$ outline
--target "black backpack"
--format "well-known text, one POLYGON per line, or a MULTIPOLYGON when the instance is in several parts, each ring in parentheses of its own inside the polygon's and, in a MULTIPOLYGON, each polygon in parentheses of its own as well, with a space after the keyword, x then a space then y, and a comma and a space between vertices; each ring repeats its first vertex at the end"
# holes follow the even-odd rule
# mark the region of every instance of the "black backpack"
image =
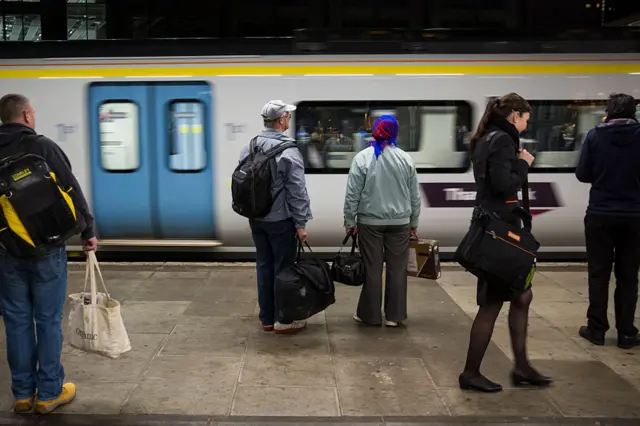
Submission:
POLYGON ((77 210, 72 199, 72 188, 63 186, 43 157, 29 153, 30 147, 37 138, 28 136, 11 150, 5 150, 4 154, 10 154, 0 160, 0 242, 9 253, 17 257, 28 258, 44 256, 53 246, 65 243, 71 237, 81 232, 84 227, 83 217, 77 210))
POLYGON ((285 142, 266 151, 256 146, 257 136, 251 140, 248 156, 236 167, 232 176, 232 207, 235 212, 242 216, 252 219, 265 217, 271 210, 274 201, 284 187, 272 197, 272 161, 277 155, 290 148, 298 146, 292 142, 285 142))

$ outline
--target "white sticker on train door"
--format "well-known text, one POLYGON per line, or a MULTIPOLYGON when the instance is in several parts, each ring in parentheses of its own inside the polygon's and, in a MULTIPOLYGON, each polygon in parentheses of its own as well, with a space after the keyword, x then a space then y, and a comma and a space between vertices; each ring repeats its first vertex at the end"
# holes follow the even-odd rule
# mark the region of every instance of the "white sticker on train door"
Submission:
POLYGON ((108 102, 101 105, 99 110, 100 130, 101 164, 103 168, 110 171, 133 171, 139 167, 139 130, 138 107, 135 103, 119 101, 120 102, 108 102))

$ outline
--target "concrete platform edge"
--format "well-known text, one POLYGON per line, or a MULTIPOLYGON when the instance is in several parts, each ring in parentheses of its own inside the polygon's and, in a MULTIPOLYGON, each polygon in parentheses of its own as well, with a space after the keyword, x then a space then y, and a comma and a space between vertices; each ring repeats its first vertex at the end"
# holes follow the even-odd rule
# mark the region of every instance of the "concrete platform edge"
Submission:
POLYGON ((378 425, 384 426, 451 425, 526 425, 530 426, 545 425, 574 425, 615 426, 638 425, 638 419, 619 418, 551 417, 487 417, 467 416, 445 417, 438 416, 428 417, 381 417, 377 416, 365 417, 283 417, 275 416, 241 417, 218 416, 214 417, 191 415, 111 415, 55 414, 48 416, 26 415, 18 415, 11 413, 2 413, 0 417, 0 425, 51 426, 71 425, 76 426, 181 426, 273 426, 277 425, 300 426, 359 425, 365 426, 378 425))

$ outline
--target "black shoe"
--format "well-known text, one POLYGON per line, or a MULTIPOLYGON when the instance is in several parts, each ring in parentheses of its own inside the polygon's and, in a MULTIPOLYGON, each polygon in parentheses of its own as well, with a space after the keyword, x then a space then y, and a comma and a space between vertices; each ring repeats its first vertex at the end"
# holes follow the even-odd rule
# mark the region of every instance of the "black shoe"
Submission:
POLYGON ((603 346, 605 342, 605 333, 601 331, 595 331, 591 329, 587 326, 582 326, 579 330, 579 335, 590 342, 595 345, 603 346))
POLYGON ((618 334, 618 338, 617 347, 624 349, 630 349, 640 345, 640 335, 636 334, 637 335, 624 335, 618 334))
POLYGON ((544 376, 539 373, 532 368, 525 374, 516 371, 512 371, 511 376, 511 380, 514 387, 548 387, 553 381, 551 377, 544 376))
POLYGON ((502 386, 499 384, 491 381, 482 375, 470 376, 463 373, 459 377, 459 383, 460 389, 467 390, 474 390, 488 393, 499 392, 502 390, 502 386))

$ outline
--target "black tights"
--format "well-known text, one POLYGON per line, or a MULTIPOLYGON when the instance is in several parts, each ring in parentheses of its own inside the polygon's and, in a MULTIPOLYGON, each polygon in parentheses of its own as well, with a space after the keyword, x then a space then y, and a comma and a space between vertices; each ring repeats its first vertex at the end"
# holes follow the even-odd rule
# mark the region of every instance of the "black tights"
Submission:
MULTIPOLYGON (((492 336, 496 320, 503 304, 501 302, 480 307, 472 326, 470 334, 470 339, 464 373, 473 376, 479 375, 481 363, 492 336)), ((533 297, 531 289, 517 295, 511 303, 508 316, 511 341, 515 360, 515 370, 524 374, 531 372, 532 368, 527 358, 526 347, 529 308, 533 297)))

